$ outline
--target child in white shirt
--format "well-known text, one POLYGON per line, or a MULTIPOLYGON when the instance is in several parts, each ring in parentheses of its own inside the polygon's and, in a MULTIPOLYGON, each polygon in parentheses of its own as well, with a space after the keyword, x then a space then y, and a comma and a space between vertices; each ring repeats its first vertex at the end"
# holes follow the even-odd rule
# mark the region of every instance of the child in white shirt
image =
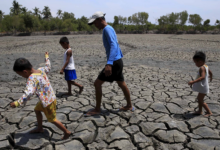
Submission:
POLYGON ((205 63, 206 57, 205 53, 198 51, 198 53, 197 51, 193 57, 193 60, 196 66, 199 67, 198 75, 197 76, 196 80, 191 81, 188 83, 192 88, 192 90, 198 92, 198 97, 197 95, 199 110, 194 113, 194 114, 198 115, 202 115, 203 114, 202 109, 203 106, 206 111, 206 115, 205 116, 207 117, 213 114, 206 103, 204 103, 204 98, 209 92, 209 88, 208 77, 210 77, 210 83, 212 80, 212 73, 211 71, 205 63))
POLYGON ((65 80, 67 81, 68 87, 68 93, 63 94, 66 95, 71 96, 72 94, 71 89, 71 85, 74 85, 78 87, 79 89, 79 94, 81 94, 83 90, 84 87, 73 80, 77 79, 77 75, 76 74, 74 61, 71 48, 70 49, 69 41, 67 37, 62 37, 59 42, 64 49, 66 50, 64 54, 64 64, 61 70, 60 69, 60 74, 64 74, 62 73, 65 72, 65 80))

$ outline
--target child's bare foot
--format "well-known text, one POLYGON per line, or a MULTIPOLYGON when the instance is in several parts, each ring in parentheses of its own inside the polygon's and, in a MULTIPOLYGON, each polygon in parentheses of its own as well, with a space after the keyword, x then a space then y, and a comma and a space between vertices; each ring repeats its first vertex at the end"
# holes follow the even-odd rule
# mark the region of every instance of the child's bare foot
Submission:
POLYGON ((43 128, 37 128, 32 130, 28 133, 34 134, 32 133, 43 133, 44 132, 43 128))
POLYGON ((79 93, 80 95, 83 91, 84 87, 82 85, 79 89, 79 93))
POLYGON ((69 138, 71 134, 71 132, 67 132, 69 133, 65 133, 61 140, 65 140, 69 138))
POLYGON ((207 113, 203 116, 208 117, 212 115, 212 113, 207 113))
POLYGON ((202 112, 197 111, 192 114, 194 115, 202 115, 202 112))

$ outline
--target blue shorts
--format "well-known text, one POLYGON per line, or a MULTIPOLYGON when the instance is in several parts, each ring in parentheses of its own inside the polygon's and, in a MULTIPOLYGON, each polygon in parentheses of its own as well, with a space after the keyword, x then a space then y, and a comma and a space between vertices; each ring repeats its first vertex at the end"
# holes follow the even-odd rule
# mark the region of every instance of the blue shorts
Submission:
POLYGON ((77 79, 76 71, 74 70, 65 70, 67 69, 64 70, 65 74, 65 80, 70 81, 68 80, 73 80, 77 79))

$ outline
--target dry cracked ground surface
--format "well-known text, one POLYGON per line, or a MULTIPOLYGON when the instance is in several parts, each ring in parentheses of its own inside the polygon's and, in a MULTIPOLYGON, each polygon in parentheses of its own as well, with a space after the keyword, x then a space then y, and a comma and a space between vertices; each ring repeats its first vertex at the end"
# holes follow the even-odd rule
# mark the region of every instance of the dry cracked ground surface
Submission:
MULTIPOLYGON (((83 93, 79 96, 75 94, 69 97, 62 97, 61 94, 67 90, 67 86, 63 76, 58 73, 62 65, 64 51, 58 43, 60 36, 4 37, 0 38, 0 67, 1 71, 0 82, 0 149, 31 149, 54 150, 111 150, 115 149, 132 150, 140 150, 138 149, 150 150, 220 150, 220 71, 219 67, 220 59, 220 35, 118 35, 118 39, 124 56, 124 72, 125 80, 130 90, 132 102, 136 109, 134 112, 118 112, 117 109, 126 104, 123 94, 116 83, 110 84, 106 82, 103 86, 102 113, 103 114, 91 117, 84 117, 84 113, 95 106, 95 94, 93 83, 106 62, 105 51, 102 44, 102 39, 101 35, 73 35, 68 36, 73 52, 78 77, 77 82, 85 86, 83 93), (24 57, 28 58, 35 68, 44 65, 44 52, 49 51, 52 69, 48 75, 54 90, 57 96, 57 118, 74 134, 67 140, 61 142, 62 132, 44 118, 43 126, 45 127, 45 132, 40 134, 30 134, 27 132, 37 126, 34 110, 35 104, 39 101, 35 96, 28 102, 26 106, 13 109, 9 107, 9 103, 16 100, 21 96, 27 81, 15 74, 12 70, 14 60, 19 57, 24 57), (196 50, 201 50, 205 51, 208 57, 207 62, 214 74, 214 78, 212 83, 210 83, 210 93, 205 99, 213 113, 211 117, 207 118, 203 116, 193 116, 192 114, 197 108, 197 104, 196 99, 197 93, 193 92, 187 84, 196 73, 197 69, 192 61, 192 56, 196 50)), ((73 92, 79 90, 74 87, 73 92)))

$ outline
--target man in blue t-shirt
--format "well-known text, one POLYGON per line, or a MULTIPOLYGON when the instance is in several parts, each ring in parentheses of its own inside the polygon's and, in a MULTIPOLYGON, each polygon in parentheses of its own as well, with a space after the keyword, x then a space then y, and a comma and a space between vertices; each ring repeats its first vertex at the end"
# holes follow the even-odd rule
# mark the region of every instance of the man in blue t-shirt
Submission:
POLYGON ((134 107, 132 107, 129 90, 125 82, 124 83, 123 68, 123 63, 122 59, 123 55, 119 46, 116 34, 114 29, 109 25, 107 23, 104 16, 106 15, 101 12, 96 12, 89 21, 88 24, 90 25, 94 24, 96 28, 100 29, 99 30, 103 29, 103 44, 105 48, 107 57, 107 62, 104 69, 102 71, 99 75, 94 84, 96 92, 96 105, 95 109, 91 110, 92 111, 87 112, 86 116, 97 115, 95 114, 100 114, 101 110, 100 108, 102 96, 102 84, 105 82, 111 82, 116 81, 123 92, 125 96, 127 102, 126 106, 119 109, 120 110, 125 110, 123 111, 129 110, 134 111, 134 107))

